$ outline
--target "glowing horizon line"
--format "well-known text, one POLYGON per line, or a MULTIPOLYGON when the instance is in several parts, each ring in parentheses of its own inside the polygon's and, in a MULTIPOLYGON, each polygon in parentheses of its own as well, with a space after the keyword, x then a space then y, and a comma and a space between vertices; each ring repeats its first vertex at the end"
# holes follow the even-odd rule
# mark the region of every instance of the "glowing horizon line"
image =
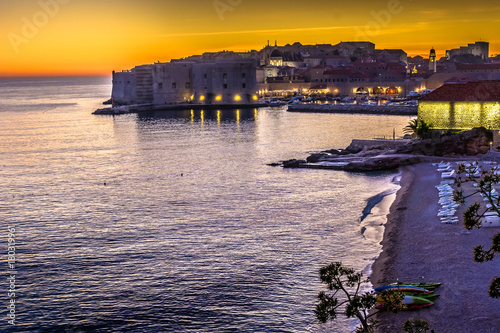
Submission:
POLYGON ((334 27, 323 27, 301 28, 274 29, 252 30, 229 31, 221 32, 201 32, 185 33, 163 34, 159 36, 171 37, 192 36, 222 35, 229 34, 240 34, 259 33, 282 32, 310 31, 328 30, 341 29, 349 29, 356 28, 353 26, 345 26, 343 27, 339 26, 334 27))

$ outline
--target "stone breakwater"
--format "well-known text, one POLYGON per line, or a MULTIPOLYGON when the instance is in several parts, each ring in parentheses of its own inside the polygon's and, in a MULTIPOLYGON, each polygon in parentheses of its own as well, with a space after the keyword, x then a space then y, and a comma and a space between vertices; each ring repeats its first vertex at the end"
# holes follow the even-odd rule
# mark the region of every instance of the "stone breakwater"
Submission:
POLYGON ((326 104, 302 104, 298 105, 288 105, 288 112, 301 112, 324 113, 341 113, 364 114, 398 115, 417 115, 418 110, 418 106, 380 106, 358 105, 348 105, 326 104))
POLYGON ((223 109, 232 109, 255 108, 266 106, 265 104, 257 103, 253 104, 215 104, 211 105, 199 104, 186 104, 164 105, 147 104, 135 105, 130 105, 111 107, 104 108, 98 109, 91 114, 98 115, 115 115, 137 113, 157 111, 184 110, 188 109, 199 110, 208 109, 206 110, 223 109))

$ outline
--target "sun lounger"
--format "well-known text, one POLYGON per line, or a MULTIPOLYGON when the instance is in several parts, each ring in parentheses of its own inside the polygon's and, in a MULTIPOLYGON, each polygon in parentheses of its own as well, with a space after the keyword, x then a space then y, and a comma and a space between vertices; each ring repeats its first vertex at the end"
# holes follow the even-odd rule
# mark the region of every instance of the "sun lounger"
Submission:
POLYGON ((449 178, 453 178, 455 173, 455 171, 453 170, 449 172, 443 172, 441 176, 444 179, 449 178))

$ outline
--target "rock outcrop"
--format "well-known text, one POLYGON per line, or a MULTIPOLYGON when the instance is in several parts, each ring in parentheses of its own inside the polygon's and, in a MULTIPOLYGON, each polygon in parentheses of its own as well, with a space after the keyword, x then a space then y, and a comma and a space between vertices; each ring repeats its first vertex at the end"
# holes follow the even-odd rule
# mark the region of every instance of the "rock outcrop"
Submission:
POLYGON ((286 168, 315 168, 341 170, 355 172, 377 171, 394 169, 402 166, 420 163, 425 156, 468 156, 483 155, 489 151, 492 138, 492 133, 484 128, 474 128, 474 129, 456 134, 444 135, 438 138, 412 141, 408 143, 403 142, 396 148, 393 144, 391 147, 380 145, 360 145, 361 140, 355 140, 345 149, 334 149, 312 154, 305 160, 299 160, 295 159, 282 162, 282 166, 286 168))
POLYGON ((396 152, 402 154, 414 154, 430 156, 472 156, 485 154, 490 148, 490 143, 492 140, 492 132, 481 127, 467 131, 461 132, 457 134, 445 135, 437 139, 428 139, 412 142, 395 150, 396 152))
POLYGON ((301 166, 306 164, 307 162, 304 160, 291 159, 291 160, 284 161, 282 162, 282 166, 285 168, 296 168, 301 167, 301 166))
POLYGON ((416 164, 422 162, 422 158, 418 156, 399 156, 395 155, 393 156, 387 155, 385 156, 381 156, 366 158, 360 161, 353 161, 341 168, 345 171, 357 172, 378 171, 389 170, 396 169, 401 166, 416 164))

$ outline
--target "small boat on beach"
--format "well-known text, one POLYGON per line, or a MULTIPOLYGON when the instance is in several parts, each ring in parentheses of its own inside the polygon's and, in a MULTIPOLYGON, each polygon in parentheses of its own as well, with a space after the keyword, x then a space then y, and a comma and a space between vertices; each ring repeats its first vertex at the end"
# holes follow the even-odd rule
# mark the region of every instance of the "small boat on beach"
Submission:
POLYGON ((433 293, 429 294, 421 293, 403 292, 404 295, 407 296, 412 296, 426 299, 432 302, 435 302, 440 296, 441 295, 433 293))
MULTIPOLYGON (((420 297, 412 296, 404 296, 403 300, 401 302, 401 309, 404 310, 412 310, 427 307, 434 305, 434 302, 433 302, 428 299, 420 297)), ((377 298, 377 303, 376 308, 379 309, 384 309, 385 307, 385 302, 381 296, 380 296, 378 297, 377 298)))
POLYGON ((414 286, 399 284, 395 285, 387 285, 375 288, 374 290, 377 292, 381 292, 385 290, 391 290, 403 292, 409 292, 416 293, 429 294, 433 292, 429 290, 424 288, 414 286))
POLYGON ((389 284, 394 286, 397 285, 401 285, 418 287, 423 288, 429 290, 433 290, 437 288, 442 285, 442 283, 432 282, 427 282, 429 283, 423 282, 420 283, 416 282, 398 282, 389 284))

